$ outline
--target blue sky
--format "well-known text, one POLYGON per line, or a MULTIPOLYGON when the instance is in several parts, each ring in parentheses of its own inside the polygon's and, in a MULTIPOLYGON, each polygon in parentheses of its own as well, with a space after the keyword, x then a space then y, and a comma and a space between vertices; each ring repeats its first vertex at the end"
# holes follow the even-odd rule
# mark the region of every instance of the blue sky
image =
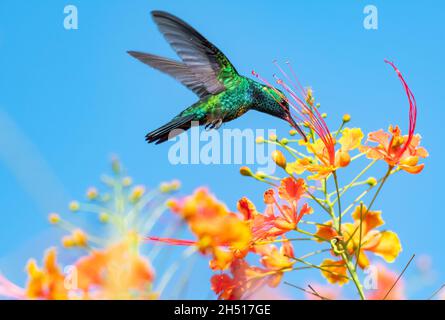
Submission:
MULTIPOLYGON (((442 139, 444 91, 442 77, 444 69, 443 18, 444 4, 439 1, 245 1, 223 1, 216 5, 209 1, 145 1, 139 0, 54 1, 36 2, 3 0, 0 4, 0 179, 1 183, 0 270, 21 284, 24 280, 22 268, 28 256, 41 257, 44 248, 55 241, 45 219, 48 211, 62 211, 69 199, 81 197, 86 187, 97 182, 99 175, 107 169, 110 154, 118 154, 134 179, 149 185, 174 178, 182 180, 184 195, 200 185, 206 185, 231 208, 235 208, 236 200, 245 195, 259 203, 265 186, 238 175, 239 165, 204 165, 172 166, 166 158, 170 143, 157 146, 145 144, 144 135, 196 101, 196 97, 175 81, 142 65, 126 54, 126 50, 139 50, 175 58, 174 53, 157 30, 149 15, 150 10, 162 9, 179 16, 195 27, 222 50, 242 74, 249 74, 253 68, 267 77, 275 72, 272 60, 291 60, 303 82, 313 87, 317 97, 335 126, 344 113, 351 113, 353 126, 361 126, 365 132, 387 127, 391 123, 400 124, 403 130, 407 129, 407 106, 406 97, 393 71, 383 63, 384 57, 393 60, 402 71, 417 99, 419 108, 417 128, 430 155, 422 175, 401 174, 390 180, 376 206, 383 211, 388 226, 399 233, 405 248, 393 269, 400 270, 413 253, 431 255, 436 270, 445 270, 445 260, 440 236, 445 220, 442 211, 442 160, 444 156, 442 139), (379 11, 379 30, 364 30, 362 9, 368 4, 376 5, 379 11), (79 29, 67 31, 63 27, 63 7, 68 4, 76 5, 79 12, 79 29)), ((285 133, 286 123, 251 111, 225 128, 274 128, 285 133)), ((439 273, 436 283, 416 293, 419 298, 425 297, 445 280, 445 274, 439 273)), ((298 275, 294 281, 318 279, 315 275, 298 275)), ((196 279, 199 286, 204 288, 208 278, 196 279)), ((373 174, 380 176, 385 168, 382 164, 373 174)), ((205 298, 207 293, 195 293, 191 296, 205 298)))

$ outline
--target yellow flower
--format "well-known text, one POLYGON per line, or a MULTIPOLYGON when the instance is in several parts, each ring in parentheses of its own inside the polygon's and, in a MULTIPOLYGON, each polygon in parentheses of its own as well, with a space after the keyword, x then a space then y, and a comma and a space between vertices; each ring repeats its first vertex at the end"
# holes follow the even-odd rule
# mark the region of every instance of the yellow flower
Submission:
POLYGON ((342 135, 338 141, 340 143, 342 152, 343 151, 350 151, 355 149, 359 147, 364 136, 363 131, 359 128, 344 128, 342 131, 342 135))
POLYGON ((56 249, 51 249, 46 252, 44 259, 44 263, 42 268, 38 268, 36 261, 32 259, 27 263, 28 282, 26 288, 26 297, 33 299, 40 299, 63 300, 68 298, 68 293, 64 286, 64 275, 57 264, 56 257, 56 249))
MULTIPOLYGON (((352 214, 355 223, 346 223, 342 225, 342 233, 344 238, 344 242, 347 243, 347 250, 350 255, 355 257, 358 261, 358 265, 362 268, 366 268, 370 265, 366 252, 371 252, 381 257, 388 262, 393 262, 402 250, 400 241, 396 233, 387 230, 381 231, 375 229, 384 224, 380 211, 367 211, 366 207, 357 206, 352 214)), ((325 239, 330 240, 339 236, 335 228, 329 227, 333 224, 326 223, 325 225, 317 227, 316 235, 325 239)))
POLYGON ((351 160, 349 152, 359 147, 364 136, 360 128, 346 128, 342 130, 342 135, 338 141, 341 146, 335 153, 334 148, 335 142, 333 137, 315 140, 315 142, 300 142, 300 144, 305 145, 308 152, 314 155, 314 161, 307 158, 299 159, 295 162, 288 165, 288 171, 293 172, 300 174, 306 170, 315 174, 307 178, 310 179, 320 180, 328 177, 333 172, 339 168, 348 166, 351 160))
POLYGON ((299 175, 300 175, 305 172, 306 168, 311 164, 311 159, 309 158, 300 158, 302 159, 298 159, 295 161, 287 164, 286 168, 287 172, 291 174, 293 173, 299 175))
POLYGON ((330 259, 326 259, 321 263, 320 267, 322 268, 321 271, 322 275, 327 279, 329 283, 336 284, 340 285, 340 286, 348 282, 349 280, 347 277, 347 270, 342 260, 337 261, 330 259))

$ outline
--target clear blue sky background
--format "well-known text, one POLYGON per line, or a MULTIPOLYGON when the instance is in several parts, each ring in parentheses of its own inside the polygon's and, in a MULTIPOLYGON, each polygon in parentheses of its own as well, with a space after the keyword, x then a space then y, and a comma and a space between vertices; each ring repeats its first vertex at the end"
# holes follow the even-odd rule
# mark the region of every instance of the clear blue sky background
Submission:
MULTIPOLYGON (((440 1, 271 1, 144 1, 140 0, 50 1, 39 2, 2 0, 0 4, 0 205, 0 270, 22 285, 25 278, 22 269, 28 256, 41 257, 43 249, 56 241, 46 219, 48 211, 62 211, 69 199, 81 197, 86 187, 97 182, 99 175, 106 170, 109 154, 118 154, 136 180, 151 185, 172 178, 182 179, 185 194, 205 184, 233 209, 240 197, 245 195, 260 203, 264 186, 239 176, 237 165, 203 166, 171 166, 167 159, 168 143, 159 146, 147 145, 143 139, 146 132, 159 126, 196 100, 195 96, 173 80, 142 65, 126 54, 127 50, 140 50, 171 57, 176 57, 150 19, 149 12, 155 9, 170 11, 188 21, 225 52, 241 74, 249 74, 253 68, 266 76, 274 73, 272 59, 291 60, 304 83, 313 86, 324 111, 329 113, 332 123, 336 125, 344 112, 352 115, 354 126, 360 126, 367 132, 386 127, 393 122, 407 129, 407 104, 406 97, 393 71, 382 62, 385 57, 394 60, 404 74, 417 99, 419 111, 417 129, 430 153, 423 173, 416 176, 401 174, 390 180, 376 206, 383 210, 387 225, 401 236, 404 250, 393 268, 399 271, 413 253, 431 255, 438 274, 435 283, 415 293, 414 298, 426 297, 445 280, 445 261, 442 237, 445 220, 443 213, 443 125, 444 19, 445 5, 440 1), (379 10, 379 29, 371 32, 363 28, 363 9, 366 4, 375 4, 379 10), (79 30, 68 31, 63 28, 63 7, 68 4, 77 5, 79 12, 79 30)), ((285 133, 286 124, 252 111, 226 126, 230 128, 275 128, 285 133)), ((206 298, 209 272, 194 277, 189 297, 206 298)), ((316 273, 305 273, 288 279, 298 283, 320 280, 316 273)), ((382 164, 374 174, 380 176, 385 169, 382 164)), ((290 295, 295 291, 283 288, 290 295)))

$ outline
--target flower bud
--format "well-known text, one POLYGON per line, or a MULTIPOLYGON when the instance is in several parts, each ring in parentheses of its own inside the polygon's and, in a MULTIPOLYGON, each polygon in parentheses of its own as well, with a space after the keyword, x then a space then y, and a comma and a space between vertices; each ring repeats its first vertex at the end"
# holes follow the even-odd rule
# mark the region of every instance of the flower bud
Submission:
POLYGON ((72 238, 74 242, 74 244, 80 247, 85 247, 87 244, 87 240, 88 242, 87 236, 84 231, 83 231, 80 229, 75 229, 72 234, 72 238))
POLYGON ((121 171, 121 165, 119 159, 117 157, 113 156, 111 162, 112 170, 115 174, 119 174, 121 171))
POLYGON ((369 177, 366 182, 369 186, 373 186, 377 185, 378 182, 376 178, 372 177, 369 177))
POLYGON ((51 224, 56 224, 60 222, 60 216, 56 213, 51 213, 50 215, 49 213, 48 219, 51 224))
POLYGON ((104 212, 103 212, 101 213, 100 213, 99 217, 99 221, 102 223, 106 223, 110 220, 108 219, 110 218, 108 214, 104 212))
POLYGON ((70 248, 75 246, 75 242, 73 238, 70 236, 66 236, 62 238, 62 245, 66 248, 70 248))
POLYGON ((343 115, 342 121, 345 123, 346 123, 350 122, 351 118, 352 117, 348 114, 344 114, 346 115, 343 115))
POLYGON ((70 202, 68 208, 69 206, 69 210, 73 212, 77 212, 80 208, 80 206, 79 202, 75 201, 71 201, 73 202, 70 202))
POLYGON ((269 135, 269 140, 273 141, 277 141, 278 138, 277 135, 272 133, 272 134, 269 135))
POLYGON ((297 131, 293 129, 289 131, 289 135, 294 136, 297 134, 297 131))
POLYGON ((254 175, 253 174, 250 168, 246 166, 244 166, 240 168, 240 174, 244 176, 250 177, 254 175))
POLYGON ((259 144, 264 143, 264 137, 262 136, 258 136, 256 139, 256 143, 259 144))
POLYGON ((283 145, 287 145, 289 142, 290 141, 286 138, 282 138, 280 141, 281 144, 283 145))
POLYGON ((170 185, 171 191, 176 191, 180 189, 181 187, 181 182, 178 180, 174 180, 172 181, 171 181, 170 185))
POLYGON ((145 191, 145 187, 141 185, 137 186, 135 186, 132 191, 130 195, 130 199, 132 202, 136 202, 137 201, 144 195, 145 191))
POLYGON ((122 183, 124 187, 127 187, 131 185, 132 183, 132 178, 128 176, 126 177, 125 177, 122 179, 122 183))
POLYGON ((273 151, 272 156, 273 161, 280 167, 284 169, 286 168, 286 159, 282 152, 278 150, 274 150, 276 151, 273 151))
POLYGON ((337 163, 338 166, 342 167, 346 167, 351 162, 351 158, 348 152, 340 150, 337 155, 336 157, 337 163))
POLYGON ((93 200, 97 198, 99 193, 98 192, 96 188, 92 187, 91 187, 87 190, 86 195, 89 200, 93 200))

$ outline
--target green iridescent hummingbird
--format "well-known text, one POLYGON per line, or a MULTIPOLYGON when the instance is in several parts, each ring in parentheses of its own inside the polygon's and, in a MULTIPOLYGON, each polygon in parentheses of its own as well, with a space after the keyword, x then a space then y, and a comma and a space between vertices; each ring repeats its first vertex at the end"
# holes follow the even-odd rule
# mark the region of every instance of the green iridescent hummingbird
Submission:
POLYGON ((180 19, 166 12, 158 11, 153 11, 152 16, 159 29, 171 46, 181 58, 181 62, 150 54, 133 51, 128 52, 131 56, 152 67, 173 77, 199 96, 199 101, 184 110, 165 125, 147 134, 145 139, 150 143, 162 143, 188 129, 194 124, 205 125, 206 129, 217 129, 224 123, 236 119, 248 111, 253 109, 287 121, 305 138, 304 133, 293 119, 290 113, 287 98, 277 89, 240 75, 224 54, 214 45, 188 24, 180 19))

